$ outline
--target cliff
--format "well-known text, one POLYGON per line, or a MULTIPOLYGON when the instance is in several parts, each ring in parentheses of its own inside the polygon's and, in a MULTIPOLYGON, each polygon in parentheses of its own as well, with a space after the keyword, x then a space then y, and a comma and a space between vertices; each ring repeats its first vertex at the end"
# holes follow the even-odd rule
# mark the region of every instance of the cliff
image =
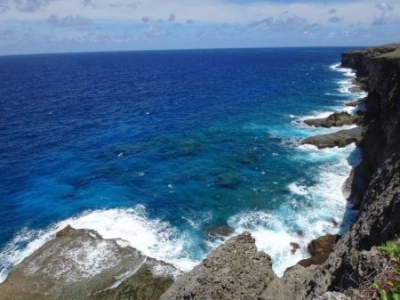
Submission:
MULTIPOLYGON (((377 274, 380 264, 376 262, 376 247, 399 236, 400 232, 400 123, 400 45, 390 45, 343 53, 342 58, 342 66, 354 69, 357 73, 357 79, 361 86, 369 92, 365 101, 366 111, 359 124, 362 138, 344 136, 345 140, 356 141, 362 149, 362 162, 353 171, 345 185, 349 190, 349 200, 353 201, 355 208, 359 208, 359 214, 355 222, 348 232, 338 240, 328 258, 320 265, 313 264, 314 259, 299 263, 286 271, 283 278, 277 278, 273 275, 264 280, 254 280, 248 273, 246 281, 253 289, 244 288, 242 284, 233 279, 226 290, 221 283, 221 271, 206 270, 205 262, 214 265, 221 261, 217 258, 228 255, 228 260, 224 260, 222 269, 231 279, 233 274, 242 274, 248 267, 244 257, 237 255, 234 260, 240 262, 241 268, 231 260, 229 247, 221 247, 212 252, 203 264, 181 278, 171 286, 161 299, 293 299, 297 300, 312 299, 343 299, 356 298, 361 283, 377 274), (199 291, 206 290, 211 291, 221 291, 217 298, 199 291), (258 287, 257 293, 250 297, 249 293, 258 287), (242 292, 235 295, 235 291, 242 292)), ((344 140, 340 132, 331 136, 317 137, 317 143, 323 142, 323 146, 337 146, 336 140, 344 140)), ((252 274, 259 274, 260 269, 270 274, 271 269, 270 264, 251 264, 252 274)), ((372 293, 368 296, 370 300, 376 295, 372 293)))
MULTIPOLYGON (((12 271, 6 281, 0 285, 0 299, 163 299, 256 299, 263 300, 354 299, 374 299, 376 293, 367 297, 357 298, 360 286, 369 278, 374 278, 382 265, 376 246, 399 237, 400 232, 400 45, 393 44, 384 46, 342 53, 342 66, 354 69, 357 73, 357 80, 369 93, 365 101, 366 111, 356 122, 360 126, 354 136, 348 137, 348 132, 337 133, 332 136, 319 138, 318 142, 336 146, 338 138, 356 142, 362 149, 362 161, 354 170, 344 186, 350 200, 359 211, 358 217, 348 232, 341 237, 329 236, 318 239, 309 245, 315 256, 288 269, 281 279, 272 272, 270 256, 257 250, 254 240, 247 232, 231 239, 210 253, 204 261, 190 272, 181 276, 173 282, 177 271, 171 266, 144 256, 135 249, 120 247, 117 240, 105 240, 95 232, 87 230, 75 230, 69 227, 60 232, 54 240, 47 243, 26 259, 12 271), (92 261, 91 251, 106 251, 112 260, 92 261), (82 267, 82 258, 90 263, 82 267)), ((329 126, 333 118, 336 123, 339 119, 335 116, 327 120, 313 120, 311 126, 329 126)))
POLYGON ((362 180, 366 188, 360 197, 358 218, 351 228, 338 242, 333 253, 329 256, 328 260, 302 282, 306 289, 298 299, 312 299, 328 290, 339 291, 347 291, 353 287, 357 288, 369 274, 363 270, 363 259, 371 248, 398 237, 400 232, 400 201, 399 197, 400 173, 400 45, 390 45, 351 52, 345 52, 342 56, 342 66, 355 69, 359 78, 365 82, 368 93, 366 101, 366 110, 363 122, 363 139, 361 143, 362 153, 362 160, 360 164, 355 170, 354 180, 362 180))

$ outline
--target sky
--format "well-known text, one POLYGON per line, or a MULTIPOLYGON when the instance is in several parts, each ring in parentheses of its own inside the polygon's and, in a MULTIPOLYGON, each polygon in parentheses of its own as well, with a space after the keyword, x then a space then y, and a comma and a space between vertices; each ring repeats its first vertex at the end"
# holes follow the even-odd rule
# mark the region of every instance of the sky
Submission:
POLYGON ((381 1, 367 0, 270 0, 101 0, 0 0, 0 55, 70 52, 144 50, 177 49, 226 48, 267 47, 346 46, 365 46, 400 42, 400 0, 381 1))

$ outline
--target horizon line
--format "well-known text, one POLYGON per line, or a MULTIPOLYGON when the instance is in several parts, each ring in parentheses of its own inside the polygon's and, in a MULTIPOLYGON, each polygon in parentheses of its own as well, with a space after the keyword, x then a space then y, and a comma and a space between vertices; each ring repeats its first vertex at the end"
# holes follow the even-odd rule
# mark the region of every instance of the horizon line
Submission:
POLYGON ((177 48, 155 49, 143 49, 121 50, 95 50, 79 51, 59 52, 27 53, 5 54, 0 54, 0 57, 21 56, 57 55, 74 54, 84 54, 107 53, 117 53, 140 52, 159 52, 190 51, 196 51, 203 50, 201 51, 214 50, 233 50, 272 49, 277 49, 316 48, 365 48, 373 46, 371 45, 339 45, 335 46, 278 46, 256 47, 219 47, 197 48, 177 48))

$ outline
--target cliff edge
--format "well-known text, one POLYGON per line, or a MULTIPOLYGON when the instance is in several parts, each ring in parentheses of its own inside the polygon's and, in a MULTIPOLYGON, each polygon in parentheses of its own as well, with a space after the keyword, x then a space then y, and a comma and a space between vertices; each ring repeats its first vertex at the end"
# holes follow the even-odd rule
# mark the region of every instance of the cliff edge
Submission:
POLYGON ((399 196, 400 174, 400 45, 395 44, 342 53, 342 66, 354 69, 357 73, 358 78, 369 92, 365 102, 366 110, 363 122, 363 139, 360 145, 362 152, 362 159, 360 164, 354 171, 353 180, 363 181, 365 189, 361 195, 352 195, 358 199, 359 214, 356 221, 349 230, 337 243, 335 249, 326 262, 320 266, 310 275, 305 277, 301 284, 306 289, 299 292, 295 299, 313 299, 327 291, 342 291, 352 296, 361 283, 371 274, 365 266, 364 259, 372 248, 399 237, 400 231, 400 201, 399 196))
MULTIPOLYGON (((286 271, 282 280, 271 274, 262 280, 255 280, 253 289, 245 288, 248 293, 257 289, 255 296, 249 298, 249 294, 234 294, 231 289, 243 291, 241 282, 232 281, 229 285, 229 291, 225 290, 220 278, 222 273, 230 274, 233 265, 236 274, 247 274, 248 264, 243 261, 244 257, 234 258, 241 264, 238 266, 230 259, 226 260, 222 269, 215 271, 206 268, 210 258, 214 265, 219 257, 229 256, 224 246, 213 251, 202 264, 189 273, 184 275, 170 287, 161 299, 293 299, 297 300, 320 299, 354 299, 361 283, 372 276, 377 266, 373 261, 372 249, 398 237, 400 233, 400 201, 399 197, 400 181, 400 43, 343 53, 341 66, 354 69, 357 73, 357 79, 362 88, 368 91, 368 96, 365 101, 366 111, 361 121, 359 134, 363 138, 356 141, 362 150, 362 162, 354 170, 346 183, 348 187, 363 187, 350 190, 349 199, 359 211, 357 219, 347 233, 339 239, 325 262, 320 265, 299 263, 286 271), (217 298, 214 294, 201 293, 201 291, 220 291, 217 298)), ((270 273, 271 269, 270 264, 251 264, 252 274, 258 274, 262 271, 270 273)), ((241 247, 238 242, 235 247, 241 247)))
MULTIPOLYGON (((357 73, 357 79, 362 87, 369 92, 365 102, 366 110, 360 122, 355 138, 362 151, 362 161, 353 171, 345 185, 349 192, 349 199, 359 211, 356 221, 342 237, 330 236, 316 240, 312 248, 318 256, 289 268, 281 279, 272 270, 270 257, 256 248, 254 239, 247 232, 234 237, 210 253, 204 261, 190 272, 175 279, 177 272, 172 266, 144 256, 133 248, 120 246, 117 240, 105 240, 95 232, 88 230, 78 230, 68 227, 58 233, 55 239, 47 243, 28 257, 12 271, 6 281, 0 284, 0 299, 159 299, 165 300, 180 299, 246 299, 273 300, 375 299, 376 293, 369 297, 357 298, 359 287, 368 278, 373 277, 382 265, 375 247, 398 238, 400 234, 400 43, 343 53, 342 66, 354 69, 357 73), (93 251, 102 251, 107 254, 101 257, 110 258, 101 261, 93 260, 93 251), (87 262, 83 268, 82 259, 87 262)), ((327 120, 317 120, 318 124, 327 120)))

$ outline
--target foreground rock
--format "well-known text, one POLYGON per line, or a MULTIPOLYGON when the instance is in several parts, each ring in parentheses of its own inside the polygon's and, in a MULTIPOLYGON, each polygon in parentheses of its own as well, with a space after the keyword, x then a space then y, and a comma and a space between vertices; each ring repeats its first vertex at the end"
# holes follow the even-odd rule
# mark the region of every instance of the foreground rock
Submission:
POLYGON ((344 130, 341 130, 337 132, 328 134, 314 136, 304 139, 300 144, 308 144, 317 146, 320 149, 324 148, 337 147, 344 147, 354 142, 358 145, 362 139, 362 130, 360 127, 344 130))
POLYGON ((288 300, 294 299, 293 293, 287 289, 281 279, 277 278, 272 269, 270 256, 262 252, 258 252, 254 240, 249 233, 245 233, 231 239, 221 246, 209 254, 205 260, 191 271, 178 279, 164 295, 159 300, 183 299, 187 300, 192 299, 200 300, 221 299, 231 300, 266 299, 288 300))
POLYGON ((360 116, 356 115, 353 115, 346 112, 336 112, 325 118, 321 118, 309 119, 304 120, 304 123, 310 126, 319 127, 329 128, 332 127, 337 127, 345 125, 349 125, 356 124, 360 122, 360 116))
POLYGON ((93 230, 76 230, 68 226, 58 233, 56 238, 48 242, 24 260, 12 270, 5 282, 0 285, 0 300, 21 299, 37 300, 56 299, 70 300, 91 299, 159 299, 160 295, 172 284, 176 269, 170 265, 147 257, 131 247, 121 247, 116 240, 105 240, 93 230))

